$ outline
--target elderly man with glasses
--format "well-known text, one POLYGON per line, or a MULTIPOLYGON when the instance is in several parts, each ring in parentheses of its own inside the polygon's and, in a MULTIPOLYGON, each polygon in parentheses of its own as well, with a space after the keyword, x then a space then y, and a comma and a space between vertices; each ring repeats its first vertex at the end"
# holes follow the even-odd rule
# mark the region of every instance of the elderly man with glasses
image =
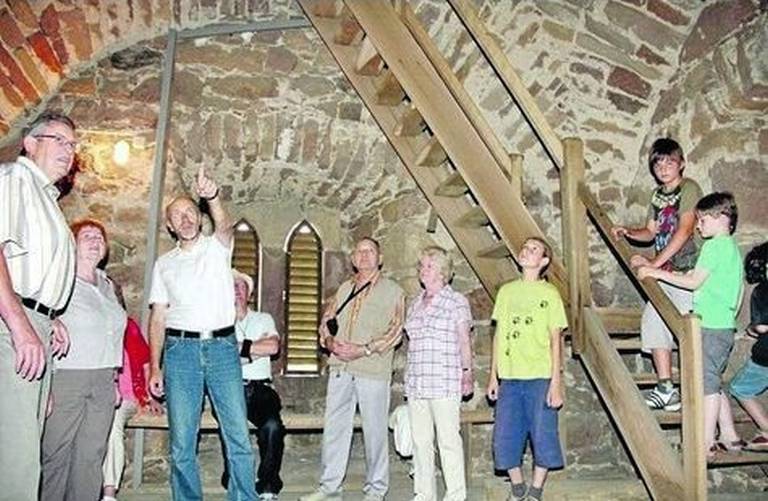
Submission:
POLYGON ((67 116, 45 112, 24 130, 22 155, 14 162, 0 165, 0 472, 0 499, 37 500, 40 471, 40 442, 49 390, 51 356, 65 354, 70 343, 66 329, 56 318, 63 312, 71 293, 75 275, 75 259, 74 240, 57 202, 59 192, 54 184, 68 174, 73 164, 76 146, 74 123, 67 116))

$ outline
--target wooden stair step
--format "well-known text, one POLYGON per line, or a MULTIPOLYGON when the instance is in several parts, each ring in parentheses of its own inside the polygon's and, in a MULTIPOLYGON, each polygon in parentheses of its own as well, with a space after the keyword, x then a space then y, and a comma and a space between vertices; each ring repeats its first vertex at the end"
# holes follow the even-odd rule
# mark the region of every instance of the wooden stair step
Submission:
POLYGON ((457 219, 456 224, 461 227, 468 228, 474 228, 486 226, 489 222, 487 215, 481 206, 474 206, 457 219))
POLYGON ((384 66, 384 63, 381 57, 372 43, 369 37, 365 37, 360 45, 357 58, 355 64, 355 69, 358 74, 369 76, 375 76, 380 74, 384 66))
POLYGON ((490 246, 478 252, 477 256, 482 258, 497 259, 501 259, 511 257, 511 252, 507 246, 503 241, 498 241, 490 246))
POLYGON ((445 151, 436 136, 432 136, 422 150, 417 155, 415 163, 421 166, 427 166, 432 167, 442 165, 447 159, 447 155, 445 151))
POLYGON ((317 0, 313 5, 313 12, 316 16, 324 18, 334 18, 338 16, 339 10, 338 11, 339 3, 335 0, 317 0))
POLYGON ((608 307, 600 307, 595 309, 601 318, 603 323, 610 334, 636 334, 640 332, 640 326, 642 314, 642 309, 638 308, 608 307))
MULTIPOLYGON (((657 384, 658 378, 656 374, 651 372, 646 373, 631 373, 633 379, 638 386, 652 386, 657 384)), ((680 376, 677 371, 673 371, 672 377, 672 381, 677 384, 680 382, 680 376)))
MULTIPOLYGON (((641 349, 641 340, 639 334, 637 335, 616 337, 612 337, 612 340, 617 350, 622 351, 639 352, 641 349)), ((678 351, 677 345, 673 349, 673 351, 678 351)))
POLYGON ((377 104, 395 106, 401 103, 405 97, 405 93, 400 83, 391 71, 385 71, 377 83, 376 88, 376 100, 377 104))
POLYGON ((708 468, 714 468, 726 466, 768 463, 768 452, 740 451, 729 452, 717 453, 714 459, 708 462, 708 468))
POLYGON ((417 107, 413 105, 409 105, 405 111, 401 116, 395 128, 394 133, 398 136, 417 136, 425 129, 426 125, 422 116, 417 107))
MULTIPOLYGON (((680 425, 682 422, 682 414, 678 411, 674 412, 659 410, 654 410, 652 412, 657 421, 662 425, 667 426, 680 425)), ((735 423, 751 423, 752 421, 748 414, 744 411, 736 406, 732 405, 733 417, 735 423)))
MULTIPOLYGON (((341 45, 350 45, 358 43, 362 40, 364 33, 360 25, 348 7, 344 6, 342 10, 338 30, 334 37, 334 43, 341 45)), ((335 16, 323 16, 326 17, 337 17, 335 16)))
POLYGON ((467 193, 468 189, 467 185, 460 173, 455 171, 446 178, 435 190, 435 195, 449 197, 460 197, 467 193))

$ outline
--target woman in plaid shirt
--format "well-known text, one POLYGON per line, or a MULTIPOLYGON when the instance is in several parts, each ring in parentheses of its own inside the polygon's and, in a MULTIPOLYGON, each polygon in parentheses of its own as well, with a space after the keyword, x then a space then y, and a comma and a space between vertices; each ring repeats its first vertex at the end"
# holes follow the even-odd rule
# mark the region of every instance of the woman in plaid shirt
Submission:
POLYGON ((471 394, 474 386, 472 369, 473 365, 470 337, 472 319, 468 300, 448 284, 452 276, 452 262, 447 252, 439 247, 428 247, 422 251, 418 267, 420 281, 424 289, 409 308, 404 328, 409 339, 407 367, 405 379, 410 421, 414 444, 414 501, 432 501, 437 499, 434 470, 434 438, 436 433, 446 491, 443 499, 447 501, 462 501, 466 499, 466 489, 462 441, 460 434, 460 405, 462 396, 471 394))

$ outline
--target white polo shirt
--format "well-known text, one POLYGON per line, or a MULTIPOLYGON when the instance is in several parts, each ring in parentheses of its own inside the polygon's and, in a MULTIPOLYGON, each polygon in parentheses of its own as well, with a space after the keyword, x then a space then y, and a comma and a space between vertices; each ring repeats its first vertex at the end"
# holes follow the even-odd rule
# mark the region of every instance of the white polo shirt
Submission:
POLYGON ((152 286, 149 300, 150 304, 166 304, 168 308, 166 314, 166 327, 197 332, 214 330, 233 325, 235 320, 234 287, 230 263, 233 246, 225 247, 215 235, 207 236, 201 235, 190 249, 182 250, 180 246, 159 257, 154 267, 152 286))
MULTIPOLYGON (((237 339, 239 343, 246 339, 254 341, 269 337, 277 337, 278 335, 273 318, 269 314, 248 310, 246 316, 241 320, 237 322, 235 327, 237 339)), ((243 379, 248 380, 258 380, 272 378, 270 356, 263 356, 257 358, 252 362, 242 366, 243 379)))

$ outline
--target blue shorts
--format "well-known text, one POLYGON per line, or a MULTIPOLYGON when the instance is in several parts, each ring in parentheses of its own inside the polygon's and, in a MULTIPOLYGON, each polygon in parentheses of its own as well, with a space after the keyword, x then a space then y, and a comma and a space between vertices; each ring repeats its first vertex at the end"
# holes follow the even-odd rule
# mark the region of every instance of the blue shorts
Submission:
POLYGON ((530 438, 535 466, 551 469, 562 468, 564 464, 558 432, 558 411, 546 406, 546 396, 551 379, 514 380, 510 379, 500 380, 496 406, 493 439, 495 469, 506 470, 521 466, 527 440, 530 438))
POLYGON ((730 393, 736 398, 740 400, 748 400, 756 397, 765 391, 768 387, 768 367, 762 366, 755 363, 751 360, 747 361, 732 380, 730 384, 730 393))

